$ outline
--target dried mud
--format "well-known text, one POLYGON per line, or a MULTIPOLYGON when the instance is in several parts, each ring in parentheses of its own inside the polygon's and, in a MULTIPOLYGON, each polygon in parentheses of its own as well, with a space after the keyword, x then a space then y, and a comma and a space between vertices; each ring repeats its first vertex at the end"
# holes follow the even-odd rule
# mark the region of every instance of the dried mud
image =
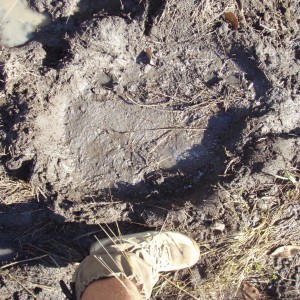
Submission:
MULTIPOLYGON (((240 230, 244 226, 255 227, 260 219, 251 219, 255 200, 255 209, 271 210, 275 193, 274 187, 275 177, 299 166, 300 104, 300 39, 299 22, 300 9, 298 1, 249 1, 237 2, 182 1, 104 1, 98 6, 92 1, 32 1, 31 7, 41 13, 46 13, 53 21, 37 31, 33 39, 22 46, 13 48, 1 47, 1 142, 6 155, 2 159, 3 167, 12 177, 29 181, 40 196, 38 201, 1 206, 0 224, 3 228, 0 242, 12 248, 19 258, 41 257, 37 262, 15 268, 15 276, 30 277, 29 288, 40 299, 62 299, 57 282, 63 278, 70 281, 75 262, 80 261, 86 254, 93 235, 105 236, 96 224, 104 223, 113 228, 117 220, 123 234, 153 228, 177 229, 192 236, 200 243, 212 245, 240 230), (224 19, 223 11, 235 11, 240 21, 240 28, 234 31, 224 19), (224 190, 237 193, 238 202, 230 210, 227 205, 228 195, 224 190)), ((292 262, 278 261, 276 268, 283 277, 261 287, 269 297, 281 299, 299 299, 299 257, 292 262)), ((0 282, 5 299, 31 299, 30 295, 11 279, 8 270, 0 282)), ((200 284, 207 278, 214 263, 204 257, 192 271, 200 284)), ((299 205, 293 209, 294 218, 290 226, 296 229, 299 224, 299 205)), ((169 295, 159 294, 155 299, 176 299, 169 295)), ((223 299, 234 299, 231 294, 223 299)))

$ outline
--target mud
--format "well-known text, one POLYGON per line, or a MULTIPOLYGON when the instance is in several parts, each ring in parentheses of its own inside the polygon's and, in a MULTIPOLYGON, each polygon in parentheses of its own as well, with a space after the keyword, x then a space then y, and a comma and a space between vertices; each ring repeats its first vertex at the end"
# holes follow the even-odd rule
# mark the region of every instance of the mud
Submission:
POLYGON ((11 2, 13 1, 3 0, 0 6, 1 31, 0 36, 1 45, 4 45, 10 47, 18 46, 23 44, 32 38, 33 33, 38 26, 46 25, 48 21, 46 16, 33 11, 29 8, 27 2, 22 0, 11 2))
MULTIPOLYGON (((262 73, 253 84, 254 91, 248 91, 248 87, 254 79, 254 73, 258 68, 250 65, 252 61, 248 59, 249 78, 244 78, 243 71, 235 61, 228 56, 217 52, 218 45, 212 40, 212 44, 208 48, 200 39, 196 43, 184 42, 176 50, 171 42, 157 48, 152 40, 152 51, 155 55, 155 65, 136 63, 137 57, 150 42, 144 34, 143 23, 133 22, 129 24, 120 17, 99 19, 87 21, 78 29, 85 34, 77 35, 70 39, 68 56, 72 62, 60 62, 61 66, 58 70, 49 69, 39 75, 40 71, 35 69, 34 65, 39 69, 42 61, 46 61, 46 55, 41 46, 31 44, 21 49, 10 58, 7 65, 13 64, 19 56, 27 57, 30 51, 31 61, 25 68, 36 75, 34 82, 26 84, 27 99, 32 97, 32 101, 26 101, 26 123, 17 123, 25 132, 24 138, 19 137, 14 148, 14 155, 7 165, 11 170, 18 170, 24 162, 30 164, 31 180, 34 185, 43 189, 47 186, 54 192, 77 200, 90 195, 97 196, 102 190, 107 188, 130 191, 136 185, 143 182, 150 174, 166 172, 173 176, 177 173, 181 173, 191 181, 196 181, 210 170, 219 175, 224 164, 224 152, 222 148, 226 142, 219 140, 229 129, 232 122, 249 115, 253 105, 259 105, 252 98, 259 98, 261 93, 266 93, 261 88, 265 79, 262 73), (224 105, 223 89, 236 89, 238 94, 233 98, 229 97, 224 105), (218 83, 209 89, 206 85, 215 80, 211 75, 223 65, 222 72, 217 79, 218 83), (199 49, 198 43, 203 44, 199 49)), ((5 70, 7 75, 6 86, 8 91, 16 76, 5 70)), ((179 36, 171 39, 186 37, 179 31, 179 36)), ((142 183, 138 189, 142 194, 142 183)), ((152 193, 146 189, 143 193, 152 193)))
MULTIPOLYGON (((198 240, 217 244, 218 239, 238 230, 244 223, 254 227, 256 222, 232 216, 223 203, 221 185, 237 190, 244 190, 243 201, 251 206, 249 195, 262 186, 267 186, 271 195, 275 177, 299 165, 300 106, 299 5, 298 1, 244 1, 241 8, 234 1, 211 4, 207 1, 199 2, 190 0, 179 3, 171 1, 102 1, 100 5, 93 1, 33 1, 29 3, 32 9, 49 17, 52 21, 37 31, 25 45, 15 48, 1 47, 1 143, 7 154, 2 160, 7 172, 15 177, 29 181, 40 196, 42 214, 27 213, 23 206, 18 208, 25 215, 15 223, 10 223, 11 215, 1 216, 0 223, 9 231, 3 238, 7 244, 13 235, 16 240, 24 227, 31 228, 38 218, 50 219, 49 232, 63 222, 71 222, 70 228, 90 232, 93 224, 121 222, 123 231, 141 230, 138 224, 151 228, 169 227, 186 232, 198 240), (236 11, 241 26, 236 31, 222 18, 227 6, 236 11)), ((70 258, 68 263, 80 260, 87 251, 89 240, 85 240, 82 254, 70 258)), ((274 288, 278 281, 268 288, 271 296, 279 297, 282 291, 274 288)), ((45 240, 26 235, 27 243, 43 244, 45 240)), ((12 213, 13 208, 3 205, 3 213, 12 213)), ((76 249, 80 246, 68 240, 65 244, 76 249)), ((261 206, 269 208, 273 203, 262 201, 261 206)), ((201 264, 208 270, 210 263, 206 261, 201 264)), ((43 298, 50 296, 42 288, 43 298)), ((57 240, 53 233, 46 238, 57 240)), ((53 262, 47 260, 44 264, 49 267, 53 262)), ((199 277, 204 272, 197 267, 199 277)), ((68 238, 69 230, 63 237, 68 238)))

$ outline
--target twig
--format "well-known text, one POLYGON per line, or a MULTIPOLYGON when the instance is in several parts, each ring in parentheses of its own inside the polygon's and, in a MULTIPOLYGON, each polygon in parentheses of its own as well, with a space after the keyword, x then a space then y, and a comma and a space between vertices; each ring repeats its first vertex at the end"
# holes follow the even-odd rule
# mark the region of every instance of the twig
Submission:
POLYGON ((18 0, 16 0, 9 10, 8 10, 6 14, 3 18, 0 24, 0 27, 2 25, 8 16, 15 6, 17 4, 18 0))
POLYGON ((177 288, 181 291, 188 295, 189 296, 193 299, 198 300, 198 298, 193 295, 192 294, 188 292, 184 289, 177 285, 169 279, 165 275, 161 274, 161 277, 165 278, 163 279, 165 280, 172 285, 177 288))
POLYGON ((37 299, 36 295, 32 293, 29 289, 24 286, 18 279, 11 275, 7 273, 5 274, 15 281, 25 290, 35 299, 37 299))
POLYGON ((37 257, 23 260, 10 263, 1 267, 0 266, 0 270, 2 270, 11 266, 16 265, 20 263, 23 263, 32 261, 41 259, 48 256, 48 254, 47 254, 37 257))
POLYGON ((126 99, 137 105, 141 107, 143 107, 159 111, 174 113, 178 111, 175 110, 165 109, 157 108, 157 107, 162 105, 160 104, 143 104, 139 103, 131 98, 128 94, 124 97, 126 97, 126 99))

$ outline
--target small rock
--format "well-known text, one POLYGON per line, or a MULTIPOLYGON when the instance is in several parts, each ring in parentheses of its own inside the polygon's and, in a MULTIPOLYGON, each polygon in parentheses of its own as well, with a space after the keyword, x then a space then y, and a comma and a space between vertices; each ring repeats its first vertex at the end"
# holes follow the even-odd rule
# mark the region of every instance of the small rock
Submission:
POLYGON ((221 232, 224 231, 225 227, 225 224, 220 222, 216 222, 211 225, 211 229, 221 231, 221 232))

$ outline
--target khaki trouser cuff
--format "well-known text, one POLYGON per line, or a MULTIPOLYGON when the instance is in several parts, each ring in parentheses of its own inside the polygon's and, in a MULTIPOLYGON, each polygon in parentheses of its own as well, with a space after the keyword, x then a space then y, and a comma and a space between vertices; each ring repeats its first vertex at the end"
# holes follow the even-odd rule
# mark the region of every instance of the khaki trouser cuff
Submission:
POLYGON ((118 253, 116 254, 111 254, 91 255, 84 259, 76 271, 73 277, 73 281, 75 282, 76 298, 78 300, 80 299, 85 289, 93 282, 102 278, 115 277, 123 278, 124 277, 134 282, 141 291, 141 299, 149 299, 151 295, 152 289, 159 277, 158 273, 154 271, 151 264, 147 264, 144 255, 148 255, 145 253, 118 253))

